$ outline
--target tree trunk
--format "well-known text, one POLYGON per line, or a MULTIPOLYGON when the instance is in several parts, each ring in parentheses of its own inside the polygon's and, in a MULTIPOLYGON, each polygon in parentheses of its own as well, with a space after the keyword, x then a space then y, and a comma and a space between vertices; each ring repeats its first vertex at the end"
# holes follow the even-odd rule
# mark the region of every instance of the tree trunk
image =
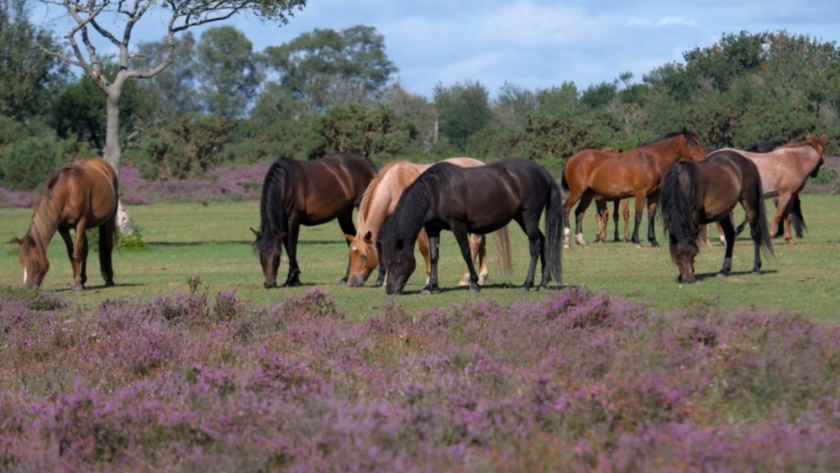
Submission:
MULTIPOLYGON (((119 103, 121 92, 121 87, 124 81, 118 79, 105 89, 106 97, 106 136, 104 153, 104 157, 114 169, 119 178, 120 172, 121 151, 119 139, 119 103)), ((121 236, 133 236, 137 233, 134 228, 131 216, 124 207, 119 199, 118 208, 117 222, 121 236)))

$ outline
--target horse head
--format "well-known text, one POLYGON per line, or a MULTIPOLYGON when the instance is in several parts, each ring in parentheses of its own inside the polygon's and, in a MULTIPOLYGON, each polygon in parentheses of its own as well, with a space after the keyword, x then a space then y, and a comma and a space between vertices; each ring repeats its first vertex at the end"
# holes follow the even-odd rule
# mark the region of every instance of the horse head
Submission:
POLYGON ((826 144, 826 135, 824 134, 820 137, 813 136, 808 134, 806 138, 807 143, 811 145, 818 154, 819 156, 819 161, 810 174, 810 177, 816 178, 821 167, 825 161, 824 155, 826 150, 825 142, 826 144))
POLYGON ((387 280, 386 283, 386 294, 390 295, 397 294, 401 294, 407 281, 416 268, 416 260, 413 253, 413 245, 406 243, 404 239, 399 238, 392 244, 386 245, 387 280))
POLYGON ((680 141, 679 158, 688 159, 696 162, 702 160, 707 154, 695 133, 684 128, 681 135, 683 139, 680 141))
POLYGON ((281 241, 286 233, 279 233, 273 236, 265 235, 261 232, 251 228, 256 238, 254 246, 258 253, 260 262, 264 275, 264 285, 265 289, 277 287, 277 275, 280 263, 281 247, 281 241))
POLYGON ((45 252, 31 235, 27 234, 23 239, 17 238, 13 240, 20 245, 19 256, 19 262, 24 269, 23 278, 24 285, 28 289, 36 288, 40 286, 49 268, 49 262, 45 252))
POLYGON ((695 239, 680 238, 673 234, 669 236, 671 259, 678 268, 680 274, 677 279, 678 282, 688 284, 695 282, 694 262, 699 250, 695 239))
POLYGON ((361 287, 378 265, 378 255, 372 237, 372 233, 369 231, 362 236, 344 235, 349 243, 348 253, 349 263, 348 285, 351 287, 361 287))

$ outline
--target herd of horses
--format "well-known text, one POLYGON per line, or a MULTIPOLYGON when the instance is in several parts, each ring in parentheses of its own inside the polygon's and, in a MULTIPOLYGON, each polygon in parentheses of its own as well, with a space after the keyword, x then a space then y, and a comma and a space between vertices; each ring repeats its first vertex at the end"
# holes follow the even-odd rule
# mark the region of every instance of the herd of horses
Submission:
MULTIPOLYGON (((585 149, 567 159, 559 184, 547 170, 530 159, 509 158, 485 163, 471 158, 454 158, 430 164, 395 162, 378 171, 369 158, 342 153, 304 162, 280 157, 267 171, 262 188, 259 230, 252 229, 266 288, 276 287, 282 249, 286 251, 289 269, 284 286, 301 285, 297 249, 300 227, 318 225, 337 219, 348 245, 348 260, 342 283, 359 288, 377 270, 376 286, 384 285, 387 294, 400 294, 416 268, 415 246, 419 246, 427 270, 423 293, 439 291, 437 270, 441 230, 453 232, 468 270, 460 283, 476 293, 488 276, 485 234, 493 234, 495 261, 503 279, 508 280, 512 269, 508 225, 515 221, 527 237, 530 262, 522 290, 534 287, 538 260, 541 271, 538 289, 546 289, 551 281, 561 284, 561 251, 570 245, 569 213, 575 205, 575 242, 586 247, 582 227, 585 210, 595 200, 599 225, 596 240, 606 239, 607 202, 615 202, 615 237, 618 241, 618 208, 621 201, 625 207, 625 240, 628 236, 628 198, 636 199, 631 242, 640 246, 639 228, 646 205, 648 213, 648 242, 657 247, 654 224, 657 211, 661 216, 672 260, 679 270, 678 282, 689 283, 695 281, 694 262, 705 226, 717 222, 726 250, 719 276, 729 274, 735 237, 748 223, 755 250, 753 273, 761 273, 761 252, 773 253, 764 200, 770 197, 777 201, 772 229, 784 227, 785 240, 791 242, 790 221, 800 234, 804 224, 798 197, 808 177, 816 175, 824 161, 826 135, 793 142, 775 142, 753 152, 728 148, 709 152, 703 148, 696 134, 684 129, 626 151, 585 149), (730 214, 739 203, 744 208, 746 220, 736 228, 730 214), (358 228, 353 224, 353 209, 358 209, 358 228)), ((48 269, 47 248, 56 231, 63 237, 72 264, 75 290, 85 288, 88 245, 85 229, 99 228, 100 267, 107 287, 115 284, 111 254, 117 238, 118 177, 104 159, 90 158, 63 165, 48 180, 36 204, 27 233, 14 241, 20 244, 19 260, 24 269, 24 286, 39 287, 48 269)))

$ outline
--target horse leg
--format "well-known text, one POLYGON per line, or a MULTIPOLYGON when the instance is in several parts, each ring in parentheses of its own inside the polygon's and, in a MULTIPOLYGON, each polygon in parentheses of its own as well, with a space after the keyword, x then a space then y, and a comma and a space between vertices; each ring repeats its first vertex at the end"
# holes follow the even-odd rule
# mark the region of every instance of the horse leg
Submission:
POLYGON ((112 258, 112 253, 115 241, 116 225, 116 220, 114 217, 101 226, 99 230, 99 249, 100 269, 105 282, 105 287, 110 287, 115 286, 112 258))
POLYGON ((297 215, 293 213, 289 218, 288 223, 289 229, 286 235, 284 235, 282 240, 288 256, 289 262, 289 269, 287 279, 284 284, 285 287, 301 286, 299 277, 301 273, 298 264, 296 257, 296 247, 298 242, 300 227, 297 215))
POLYGON ((547 279, 548 268, 545 262, 544 254, 546 250, 544 242, 544 237, 538 227, 539 221, 533 224, 526 224, 524 217, 518 216, 514 218, 528 238, 529 246, 530 262, 526 278, 522 286, 520 286, 520 290, 527 291, 532 287, 534 283, 537 260, 538 256, 542 262, 543 274, 543 278, 540 287, 547 287, 547 283, 550 278, 547 279))
POLYGON ((377 253, 378 265, 378 275, 376 280, 374 284, 375 287, 379 287, 383 285, 385 281, 385 277, 387 268, 383 257, 382 242, 382 232, 381 229, 377 239, 374 245, 377 253))
POLYGON ((629 222, 630 218, 629 217, 630 213, 629 208, 629 197, 621 200, 622 213, 624 224, 624 242, 629 241, 630 237, 629 222))
POLYGON ((423 256, 426 268, 426 276, 427 274, 426 283, 428 284, 430 277, 431 269, 430 246, 429 240, 426 233, 424 229, 421 229, 418 238, 418 245, 422 256, 423 256))
MULTIPOLYGON (((778 234, 778 229, 783 228, 785 220, 790 213, 790 208, 792 203, 791 199, 791 195, 783 194, 778 195, 778 201, 776 207, 776 212, 774 218, 774 224, 772 227, 778 234)), ((790 231, 788 227, 787 231, 783 231, 786 242, 790 244, 794 243, 790 235, 790 231)))
POLYGON ((75 230, 75 245, 73 253, 74 287, 74 289, 83 289, 86 282, 86 263, 88 251, 88 242, 86 236, 86 221, 82 218, 77 224, 75 230))
MULTIPOLYGON (((353 222, 352 215, 353 207, 350 207, 350 209, 338 217, 338 223, 344 235, 356 235, 356 230, 353 222)), ((339 281, 339 284, 347 284, 348 278, 349 278, 350 262, 349 257, 348 260, 345 276, 339 281)), ((345 239, 345 242, 349 248, 350 244, 349 240, 345 239)))
POLYGON ((470 292, 479 292, 480 290, 478 282, 479 278, 478 274, 475 269, 473 257, 471 237, 466 230, 466 225, 459 223, 453 227, 452 230, 460 249, 463 258, 467 265, 467 270, 469 277, 470 292))
MULTIPOLYGON (((484 235, 474 234, 469 234, 469 246, 471 259, 474 263, 477 262, 480 268, 478 272, 478 285, 484 285, 488 274, 486 252, 486 238, 484 235)), ((459 286, 465 286, 469 284, 470 280, 470 276, 469 271, 467 271, 459 282, 459 286)))
POLYGON ((595 219, 596 225, 596 229, 594 242, 596 243, 606 241, 607 226, 609 221, 609 215, 607 203, 603 198, 599 198, 595 200, 596 206, 595 219))
POLYGON ((569 216, 572 208, 577 201, 581 198, 582 194, 572 190, 564 205, 564 239, 563 248, 570 248, 570 229, 569 216))
POLYGON ((74 257, 74 243, 69 229, 59 229, 59 233, 64 241, 73 272, 74 282, 73 289, 81 288, 81 283, 78 282, 79 268, 76 260, 74 257))
POLYGON ((731 262, 734 244, 736 230, 732 221, 731 218, 726 217, 719 222, 723 232, 726 242, 725 256, 723 264, 717 275, 721 277, 727 276, 731 269, 731 262))
POLYGON ((613 202, 613 208, 614 206, 612 218, 614 225, 614 242, 620 241, 619 236, 619 232, 620 210, 621 200, 617 200, 613 202))
POLYGON ((655 222, 656 204, 659 198, 658 193, 648 196, 648 218, 649 222, 648 233, 648 240, 652 247, 658 247, 660 246, 656 239, 655 232, 655 222))
POLYGON ((430 266, 429 280, 425 287, 420 292, 424 294, 431 294, 434 290, 439 290, 438 281, 438 274, 439 244, 439 239, 440 231, 436 230, 430 231, 426 229, 429 244, 430 266))
POLYGON ((639 232, 639 228, 642 217, 644 204, 646 197, 643 193, 636 193, 635 198, 635 206, 634 223, 634 227, 632 235, 631 240, 636 246, 640 246, 639 232))
POLYGON ((579 246, 586 248, 588 246, 583 237, 582 225, 585 212, 588 207, 595 196, 594 192, 587 190, 581 197, 578 205, 575 211, 575 239, 579 246))

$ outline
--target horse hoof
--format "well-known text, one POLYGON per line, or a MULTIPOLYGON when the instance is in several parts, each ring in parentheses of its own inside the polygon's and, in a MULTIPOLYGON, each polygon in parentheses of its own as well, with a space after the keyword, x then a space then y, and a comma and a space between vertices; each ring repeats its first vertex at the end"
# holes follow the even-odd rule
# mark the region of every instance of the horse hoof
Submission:
POLYGON ((658 242, 654 241, 655 242, 651 242, 651 246, 652 248, 656 248, 660 247, 660 244, 658 242))
POLYGON ((641 249, 642 247, 642 245, 638 243, 634 243, 634 248, 641 249))
POLYGON ((727 273, 722 272, 718 272, 720 273, 717 273, 716 277, 720 278, 724 278, 727 277, 727 273))
POLYGON ((423 288, 420 293, 424 295, 431 295, 432 293, 433 292, 429 289, 423 288))

